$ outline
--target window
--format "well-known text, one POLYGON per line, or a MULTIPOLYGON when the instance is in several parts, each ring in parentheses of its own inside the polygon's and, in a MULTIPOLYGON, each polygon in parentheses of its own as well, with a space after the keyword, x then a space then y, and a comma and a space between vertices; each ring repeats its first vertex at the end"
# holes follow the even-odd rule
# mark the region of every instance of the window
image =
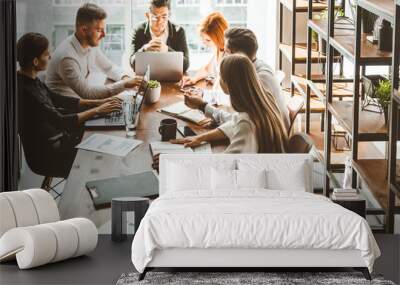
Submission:
MULTIPOLYGON (((27 32, 39 32, 45 35, 50 41, 53 50, 69 35, 73 34, 75 17, 78 7, 87 2, 95 3, 105 8, 108 15, 106 22, 106 38, 102 41, 101 48, 110 59, 118 65, 127 66, 125 62, 129 58, 132 32, 138 24, 146 20, 145 14, 148 10, 149 0, 33 0, 17 0, 17 23, 18 37, 27 32), (39 16, 41 21, 37 20, 39 16)), ((204 47, 198 34, 198 25, 203 18, 212 11, 219 11, 224 14, 231 26, 246 26, 247 20, 247 0, 171 0, 171 21, 182 26, 185 30, 191 57, 191 69, 196 69, 201 66, 210 54, 204 47)))
POLYGON ((177 0, 176 5, 179 7, 193 7, 200 6, 200 0, 177 0))
POLYGON ((53 6, 80 6, 85 3, 94 3, 101 6, 105 6, 107 5, 112 6, 119 5, 123 5, 124 0, 53 0, 53 6))
POLYGON ((217 0, 217 6, 247 6, 247 0, 217 0))

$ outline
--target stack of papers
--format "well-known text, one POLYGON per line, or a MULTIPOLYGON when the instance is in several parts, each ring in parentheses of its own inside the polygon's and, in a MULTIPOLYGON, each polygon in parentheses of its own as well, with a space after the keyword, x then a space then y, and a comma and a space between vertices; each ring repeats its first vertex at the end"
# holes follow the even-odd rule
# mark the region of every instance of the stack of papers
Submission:
POLYGON ((130 152, 142 143, 142 141, 138 140, 124 138, 120 137, 101 134, 94 134, 76 146, 76 148, 92 151, 114 155, 124 157, 130 152))
POLYGON ((357 190, 355 189, 349 189, 335 188, 333 193, 332 195, 332 199, 337 200, 358 200, 360 199, 360 195, 359 195, 357 190))
POLYGON ((184 102, 180 102, 173 104, 163 108, 159 110, 159 112, 164 113, 168 115, 182 119, 185 119, 194 123, 201 125, 205 123, 209 120, 201 111, 189 108, 190 107, 186 106, 184 102))

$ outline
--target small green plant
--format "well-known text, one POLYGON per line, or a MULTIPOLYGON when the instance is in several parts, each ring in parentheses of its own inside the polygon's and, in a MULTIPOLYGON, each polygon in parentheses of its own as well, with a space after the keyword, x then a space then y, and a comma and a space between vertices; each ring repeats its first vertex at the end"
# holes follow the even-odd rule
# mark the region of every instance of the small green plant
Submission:
POLYGON ((156 80, 149 80, 148 84, 148 88, 156 88, 160 86, 160 83, 156 80))
MULTIPOLYGON (((324 9, 320 14, 315 17, 318 20, 327 20, 328 18, 328 9, 324 9)), ((335 15, 335 20, 340 17, 344 17, 345 15, 344 10, 341 8, 337 8, 338 9, 335 9, 334 17, 335 15)))
POLYGON ((383 109, 387 109, 390 104, 391 96, 391 81, 389 80, 382 80, 380 81, 376 91, 376 94, 378 102, 381 106, 383 109))

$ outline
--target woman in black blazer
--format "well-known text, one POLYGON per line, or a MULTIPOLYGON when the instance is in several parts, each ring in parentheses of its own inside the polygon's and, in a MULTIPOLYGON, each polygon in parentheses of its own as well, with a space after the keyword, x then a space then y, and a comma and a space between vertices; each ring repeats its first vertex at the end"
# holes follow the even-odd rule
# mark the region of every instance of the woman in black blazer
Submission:
POLYGON ((28 33, 21 37, 17 44, 17 57, 20 67, 17 76, 18 114, 18 124, 19 132, 27 162, 31 169, 38 175, 67 178, 76 154, 75 146, 80 142, 83 132, 83 122, 97 115, 104 115, 121 109, 121 100, 115 97, 99 100, 87 100, 59 95, 51 91, 37 76, 39 72, 46 70, 50 58, 49 43, 46 37, 37 33, 28 33))

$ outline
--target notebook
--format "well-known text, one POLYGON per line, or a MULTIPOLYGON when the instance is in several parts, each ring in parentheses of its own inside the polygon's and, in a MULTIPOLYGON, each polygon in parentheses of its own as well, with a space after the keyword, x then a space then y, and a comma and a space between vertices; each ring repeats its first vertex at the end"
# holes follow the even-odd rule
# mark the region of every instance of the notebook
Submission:
POLYGON ((160 112, 178 118, 187 120, 199 125, 205 124, 209 120, 201 111, 189 108, 190 107, 186 106, 184 102, 180 102, 173 104, 158 110, 160 112))
POLYGON ((111 206, 111 201, 113 198, 124 197, 141 197, 156 198, 159 193, 159 184, 156 174, 152 171, 145 172, 126 176, 118 177, 87 182, 86 187, 93 201, 95 209, 99 209, 106 208, 111 206))

